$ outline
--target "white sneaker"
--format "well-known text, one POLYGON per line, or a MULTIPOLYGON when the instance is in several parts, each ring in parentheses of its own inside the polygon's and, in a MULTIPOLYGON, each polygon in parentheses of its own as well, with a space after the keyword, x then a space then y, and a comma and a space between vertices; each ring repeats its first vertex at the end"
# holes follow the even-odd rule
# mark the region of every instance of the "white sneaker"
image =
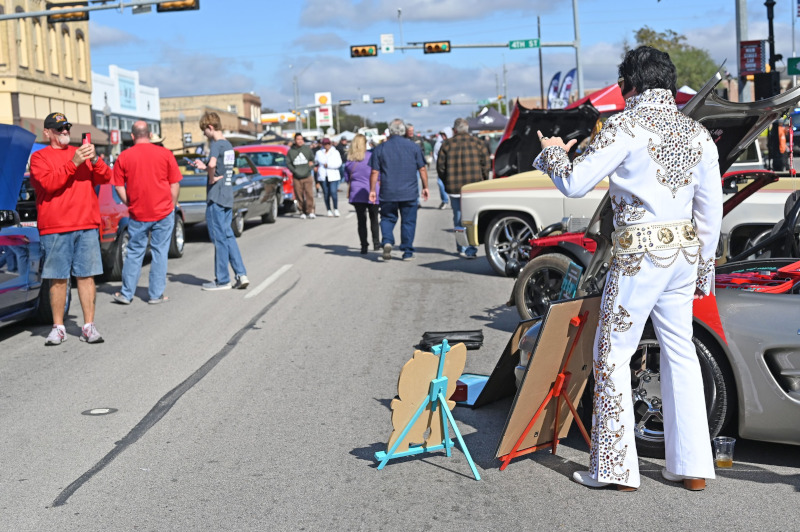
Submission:
POLYGON ((201 288, 205 291, 210 291, 227 290, 231 289, 231 283, 219 284, 213 281, 211 281, 203 284, 201 288))
POLYGON ((305 219, 307 218, 306 213, 305 215, 304 213, 300 215, 300 219, 305 219))
POLYGON ((308 215, 308 218, 311 219, 315 219, 316 217, 315 213, 312 213, 308 215))
POLYGON ((332 217, 334 216, 332 211, 330 210, 328 210, 327 213, 327 217, 332 217))
POLYGON ((248 287, 249 285, 249 280, 247 276, 246 275, 242 275, 237 278, 235 283, 233 287, 237 289, 244 289, 248 287))
POLYGON ((65 329, 63 326, 54 325, 46 339, 45 345, 48 346, 55 345, 59 345, 67 340, 65 329))
POLYGON ((340 217, 340 213, 338 209, 335 209, 334 212, 334 216, 336 217, 340 217))
POLYGON ((82 328, 82 333, 79 340, 92 344, 97 343, 102 343, 105 341, 95 327, 94 323, 87 323, 82 328))

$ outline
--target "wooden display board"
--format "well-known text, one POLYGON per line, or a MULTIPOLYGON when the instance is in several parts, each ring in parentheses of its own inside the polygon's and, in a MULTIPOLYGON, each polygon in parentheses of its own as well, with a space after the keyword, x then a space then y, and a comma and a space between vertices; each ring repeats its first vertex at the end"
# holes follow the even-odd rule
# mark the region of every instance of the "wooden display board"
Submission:
POLYGON ((549 400, 555 385, 573 406, 580 399, 592 370, 592 349, 599 317, 600 296, 554 303, 550 306, 521 384, 517 392, 496 452, 496 457, 502 459, 514 451, 514 456, 552 445, 554 453, 558 439, 566 437, 574 416, 563 401, 549 400), (518 447, 517 444, 540 409, 539 415, 518 447), (563 392, 559 381, 563 382, 563 392))

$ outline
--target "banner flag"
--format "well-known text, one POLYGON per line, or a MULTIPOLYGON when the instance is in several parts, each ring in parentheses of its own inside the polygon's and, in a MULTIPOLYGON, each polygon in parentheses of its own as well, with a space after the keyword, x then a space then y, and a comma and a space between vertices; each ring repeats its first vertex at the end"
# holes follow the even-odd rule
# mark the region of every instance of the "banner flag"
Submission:
POLYGON ((558 91, 561 72, 559 70, 553 77, 550 83, 547 99, 547 109, 552 108, 552 104, 554 100, 558 97, 558 91))
POLYGON ((560 90, 558 96, 562 101, 568 102, 572 87, 575 77, 576 73, 576 69, 574 68, 567 73, 562 82, 560 90))

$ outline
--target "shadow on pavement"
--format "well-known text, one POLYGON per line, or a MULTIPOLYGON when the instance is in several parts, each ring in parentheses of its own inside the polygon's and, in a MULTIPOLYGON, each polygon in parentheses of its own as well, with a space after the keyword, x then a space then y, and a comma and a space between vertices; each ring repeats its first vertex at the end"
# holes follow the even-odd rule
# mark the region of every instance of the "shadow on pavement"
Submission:
POLYGON ((436 252, 440 254, 446 254, 449 258, 436 262, 431 262, 420 265, 435 271, 458 271, 471 274, 496 277, 497 275, 491 267, 485 258, 480 256, 475 259, 467 259, 459 257, 454 252, 449 253, 437 248, 436 252))
POLYGON ((487 327, 506 332, 513 333, 521 320, 518 314, 516 307, 509 307, 504 304, 484 309, 485 314, 481 315, 477 314, 471 315, 469 318, 485 322, 487 327))
POLYGON ((193 286, 200 286, 204 283, 210 279, 199 278, 193 275, 189 274, 176 274, 168 273, 168 281, 180 283, 193 286))

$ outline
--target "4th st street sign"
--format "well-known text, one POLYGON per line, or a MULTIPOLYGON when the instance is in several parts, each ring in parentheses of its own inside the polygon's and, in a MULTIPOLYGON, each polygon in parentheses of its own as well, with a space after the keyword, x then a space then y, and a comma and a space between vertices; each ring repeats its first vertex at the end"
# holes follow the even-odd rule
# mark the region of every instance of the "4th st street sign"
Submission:
POLYGON ((540 48, 540 43, 539 39, 527 39, 525 40, 515 40, 509 41, 508 47, 513 50, 517 49, 540 48))

